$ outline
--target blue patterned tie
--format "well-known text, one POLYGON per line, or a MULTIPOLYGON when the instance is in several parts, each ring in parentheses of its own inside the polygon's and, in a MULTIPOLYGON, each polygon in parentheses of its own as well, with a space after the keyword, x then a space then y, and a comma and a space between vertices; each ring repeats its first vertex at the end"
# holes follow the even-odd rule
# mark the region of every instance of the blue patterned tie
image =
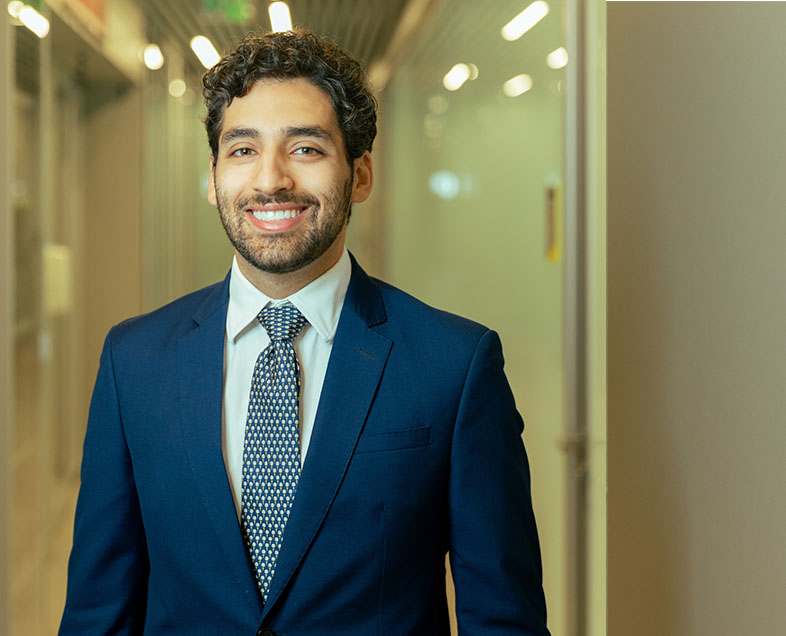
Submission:
POLYGON ((272 341, 259 355, 255 365, 250 394, 243 451, 241 520, 245 537, 255 569, 257 581, 263 597, 266 601, 300 473, 300 450, 298 417, 299 365, 292 342, 307 322, 298 309, 290 304, 264 308, 257 317, 272 341))

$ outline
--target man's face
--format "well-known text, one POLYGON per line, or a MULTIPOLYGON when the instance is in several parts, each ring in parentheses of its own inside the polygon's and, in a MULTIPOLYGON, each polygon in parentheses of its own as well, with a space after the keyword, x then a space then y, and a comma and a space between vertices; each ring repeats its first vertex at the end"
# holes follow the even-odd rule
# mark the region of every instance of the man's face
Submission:
POLYGON ((343 139, 331 101, 327 95, 303 78, 283 81, 259 80, 245 96, 234 99, 226 109, 207 196, 218 208, 223 225, 238 255, 257 270, 271 274, 284 274, 312 268, 315 277, 334 264, 343 250, 345 230, 351 202, 366 200, 370 190, 370 159, 367 152, 350 166, 347 161, 343 139))

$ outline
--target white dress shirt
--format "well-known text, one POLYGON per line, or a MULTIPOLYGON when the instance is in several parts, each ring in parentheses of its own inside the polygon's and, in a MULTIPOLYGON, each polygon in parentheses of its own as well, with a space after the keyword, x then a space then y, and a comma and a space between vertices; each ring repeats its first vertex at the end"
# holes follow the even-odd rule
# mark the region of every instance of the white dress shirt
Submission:
POLYGON ((300 363, 300 389, 299 414, 301 449, 301 468, 306 457, 333 341, 351 274, 351 263, 346 248, 338 262, 320 277, 286 299, 271 299, 249 282, 241 272, 235 258, 231 270, 225 338, 222 443, 224 459, 238 514, 240 517, 243 447, 248 404, 253 372, 257 357, 270 343, 269 337, 256 317, 267 304, 278 305, 288 301, 299 309, 308 322, 293 343, 300 363))

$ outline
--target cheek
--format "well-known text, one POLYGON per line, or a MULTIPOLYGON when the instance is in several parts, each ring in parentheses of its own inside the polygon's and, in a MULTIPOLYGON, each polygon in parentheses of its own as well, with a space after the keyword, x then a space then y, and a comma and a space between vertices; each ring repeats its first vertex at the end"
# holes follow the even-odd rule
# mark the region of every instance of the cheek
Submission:
POLYGON ((224 202, 232 202, 240 194, 244 191, 244 185, 248 181, 236 169, 230 172, 218 173, 216 176, 216 180, 214 188, 215 193, 214 196, 224 202))

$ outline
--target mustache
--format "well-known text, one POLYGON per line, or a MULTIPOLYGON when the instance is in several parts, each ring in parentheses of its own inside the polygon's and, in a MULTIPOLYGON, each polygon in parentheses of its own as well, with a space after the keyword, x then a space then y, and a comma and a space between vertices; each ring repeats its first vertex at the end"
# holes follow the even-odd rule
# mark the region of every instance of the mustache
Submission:
POLYGON ((252 205, 291 204, 296 206, 315 207, 319 207, 319 201, 314 197, 307 195, 301 195, 290 193, 284 193, 272 196, 270 196, 260 193, 254 194, 256 195, 241 198, 237 203, 237 208, 246 208, 252 205))

